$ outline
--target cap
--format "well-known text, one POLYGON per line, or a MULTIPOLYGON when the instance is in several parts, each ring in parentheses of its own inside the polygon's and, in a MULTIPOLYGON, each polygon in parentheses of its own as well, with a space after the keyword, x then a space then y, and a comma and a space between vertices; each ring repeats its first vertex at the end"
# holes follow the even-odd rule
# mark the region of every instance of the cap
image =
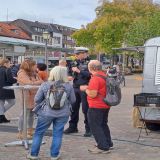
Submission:
POLYGON ((88 52, 88 48, 82 47, 75 47, 74 54, 84 53, 88 52))

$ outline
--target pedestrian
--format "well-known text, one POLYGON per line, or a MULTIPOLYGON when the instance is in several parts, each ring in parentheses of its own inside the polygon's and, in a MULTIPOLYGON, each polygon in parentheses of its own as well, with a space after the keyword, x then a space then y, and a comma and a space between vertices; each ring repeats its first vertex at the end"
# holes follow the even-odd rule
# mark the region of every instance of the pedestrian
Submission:
POLYGON ((43 81, 47 81, 48 79, 48 74, 46 70, 47 69, 47 65, 43 63, 38 63, 37 66, 37 71, 39 76, 43 81))
POLYGON ((89 70, 92 75, 92 77, 90 81, 88 87, 87 85, 81 86, 81 90, 86 92, 87 96, 87 99, 89 104, 88 119, 91 130, 97 144, 93 149, 89 149, 90 152, 93 153, 108 153, 111 147, 113 147, 113 143, 111 138, 110 131, 108 124, 108 116, 110 108, 111 107, 104 103, 103 98, 104 97, 106 96, 106 83, 104 79, 96 75, 106 76, 104 72, 102 70, 102 66, 99 60, 91 60, 88 65, 89 70))
POLYGON ((66 67, 67 65, 67 61, 64 59, 60 59, 59 62, 59 66, 63 66, 66 67))
POLYGON ((80 90, 80 86, 83 85, 87 85, 90 79, 90 74, 88 70, 88 61, 86 61, 86 50, 82 50, 78 49, 80 50, 75 50, 75 54, 76 60, 70 64, 70 67, 69 72, 73 77, 73 85, 76 97, 76 101, 73 105, 72 113, 70 119, 69 123, 69 127, 63 132, 66 134, 75 133, 79 132, 78 131, 79 111, 81 102, 82 102, 82 110, 84 115, 85 131, 84 136, 86 137, 90 137, 91 135, 90 128, 88 122, 87 116, 88 108, 87 96, 86 93, 80 90))
POLYGON ((52 123, 53 128, 52 133, 52 140, 50 152, 51 158, 51 160, 58 160, 60 157, 60 150, 62 142, 62 138, 63 134, 64 126, 67 122, 69 118, 71 105, 76 101, 74 91, 72 85, 68 82, 67 67, 57 66, 53 68, 52 73, 53 76, 51 81, 46 82, 41 85, 36 94, 35 99, 34 99, 36 104, 39 104, 45 99, 49 89, 50 89, 51 85, 59 81, 63 82, 63 84, 62 84, 65 88, 67 94, 68 100, 61 109, 57 110, 51 109, 48 104, 48 103, 38 111, 38 120, 37 124, 33 138, 33 141, 30 153, 27 157, 29 160, 38 159, 38 156, 43 137, 45 132, 50 126, 52 123))
POLYGON ((9 89, 5 89, 2 87, 7 86, 12 86, 15 82, 16 84, 16 79, 13 78, 11 71, 10 65, 10 61, 7 59, 1 59, 0 64, 0 77, 1 75, 0 82, 0 123, 6 123, 11 121, 9 120, 5 117, 6 110, 7 112, 15 103, 15 97, 14 90, 9 89))
MULTIPOLYGON (((67 65, 67 61, 64 59, 60 59, 58 63, 59 65, 58 66, 66 67, 67 65)), ((48 80, 50 81, 51 80, 52 82, 53 76, 53 72, 54 68, 52 68, 50 72, 48 80)), ((69 81, 73 80, 73 77, 69 76, 68 75, 68 79, 69 81)), ((56 66, 55 65, 55 67, 56 67, 56 66)))
MULTIPOLYGON (((40 85, 43 81, 38 75, 36 71, 37 70, 37 66, 35 61, 30 59, 23 61, 20 67, 20 69, 17 74, 17 80, 20 86, 21 85, 40 85)), ((26 91, 26 98, 25 96, 26 102, 25 102, 27 109, 27 136, 28 138, 32 138, 33 133, 33 129, 34 113, 33 114, 32 110, 34 106, 34 97, 36 93, 37 89, 31 89, 26 91)), ((19 130, 18 137, 19 139, 23 139, 23 130, 24 114, 22 110, 22 114, 21 112, 18 123, 18 132, 19 130)))

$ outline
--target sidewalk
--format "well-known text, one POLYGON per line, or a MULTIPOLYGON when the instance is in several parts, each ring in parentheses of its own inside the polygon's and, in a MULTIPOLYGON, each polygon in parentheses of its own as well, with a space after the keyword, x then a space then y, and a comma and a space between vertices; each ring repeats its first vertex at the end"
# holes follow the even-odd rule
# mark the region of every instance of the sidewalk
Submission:
MULTIPOLYGON (((141 79, 136 77, 140 77, 140 75, 132 75, 126 77, 126 87, 122 88, 122 94, 123 96, 121 104, 118 106, 112 107, 109 116, 109 125, 110 127, 115 149, 108 154, 92 154, 88 152, 88 148, 92 147, 95 143, 93 138, 87 138, 83 137, 84 129, 83 120, 83 116, 81 112, 79 127, 79 133, 70 135, 64 135, 61 153, 63 160, 150 160, 154 159, 155 160, 159 160, 160 154, 160 147, 150 147, 153 146, 160 145, 160 137, 159 133, 153 132, 146 136, 144 130, 142 131, 142 135, 139 142, 146 145, 140 145, 135 143, 138 137, 139 129, 132 128, 132 116, 133 98, 133 94, 140 93, 141 89, 141 79)), ((0 160, 26 160, 26 156, 28 152, 23 146, 5 147, 4 148, 4 144, 16 140, 17 128, 17 118, 21 110, 21 106, 16 105, 7 113, 7 117, 12 119, 11 123, 7 124, 0 124, 0 160)), ((41 148, 40 154, 41 160, 49 160, 50 155, 51 131, 48 131, 46 136, 44 138, 45 144, 41 148)), ((65 126, 68 127, 68 124, 65 126)))

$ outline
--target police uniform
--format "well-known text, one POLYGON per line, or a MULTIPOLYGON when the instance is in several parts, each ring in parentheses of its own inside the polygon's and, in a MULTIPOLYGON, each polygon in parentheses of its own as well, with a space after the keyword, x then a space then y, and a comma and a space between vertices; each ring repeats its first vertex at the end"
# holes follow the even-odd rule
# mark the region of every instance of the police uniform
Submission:
MULTIPOLYGON (((78 128, 77 127, 79 119, 79 114, 80 104, 82 101, 82 109, 84 116, 84 120, 86 132, 84 135, 85 136, 91 136, 90 129, 89 125, 88 124, 87 114, 89 106, 88 107, 87 96, 85 92, 80 90, 80 86, 83 85, 88 85, 89 81, 91 77, 91 75, 88 69, 88 59, 89 58, 81 60, 77 59, 73 62, 70 65, 69 70, 70 76, 71 74, 74 78, 73 82, 73 86, 75 93, 76 97, 76 101, 72 106, 72 110, 71 117, 69 123, 69 128, 64 131, 64 133, 68 134, 70 133, 74 133, 78 132, 78 128), (72 67, 77 67, 80 71, 80 73, 74 72, 72 72, 72 67)), ((77 54, 85 52, 84 50, 79 50, 74 53, 77 54)))

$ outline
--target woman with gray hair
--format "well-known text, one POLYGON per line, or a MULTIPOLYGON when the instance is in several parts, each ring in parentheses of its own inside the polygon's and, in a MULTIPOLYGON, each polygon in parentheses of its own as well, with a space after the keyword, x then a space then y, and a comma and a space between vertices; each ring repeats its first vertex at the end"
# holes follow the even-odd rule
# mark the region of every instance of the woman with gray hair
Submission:
POLYGON ((38 156, 43 136, 45 132, 50 126, 52 123, 53 127, 52 136, 52 140, 50 152, 51 156, 51 160, 58 160, 60 157, 60 151, 62 140, 64 126, 67 122, 70 114, 70 110, 71 104, 73 104, 76 100, 74 92, 72 85, 68 82, 67 69, 66 67, 58 66, 57 66, 52 69, 52 79, 49 80, 51 81, 45 82, 43 83, 38 90, 35 96, 35 103, 37 104, 41 103, 44 99, 46 99, 48 91, 50 90, 51 86, 60 81, 61 81, 64 87, 67 94, 67 99, 64 104, 63 108, 62 108, 58 110, 51 109, 47 102, 45 106, 41 107, 38 112, 38 120, 33 139, 33 141, 30 154, 26 157, 31 160, 36 159, 38 159, 38 156))

